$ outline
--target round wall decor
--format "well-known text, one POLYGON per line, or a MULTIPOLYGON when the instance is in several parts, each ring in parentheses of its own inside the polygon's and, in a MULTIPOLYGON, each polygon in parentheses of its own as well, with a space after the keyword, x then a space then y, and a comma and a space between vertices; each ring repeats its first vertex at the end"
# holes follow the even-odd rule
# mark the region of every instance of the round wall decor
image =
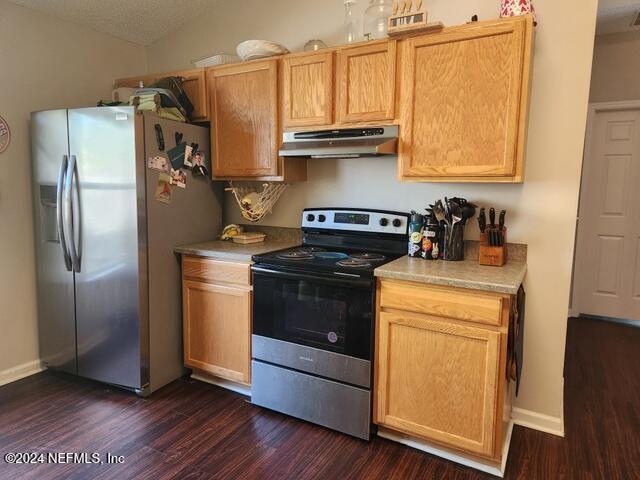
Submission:
POLYGON ((10 141, 11 136, 9 127, 6 121, 0 116, 0 154, 4 152, 8 148, 10 141))

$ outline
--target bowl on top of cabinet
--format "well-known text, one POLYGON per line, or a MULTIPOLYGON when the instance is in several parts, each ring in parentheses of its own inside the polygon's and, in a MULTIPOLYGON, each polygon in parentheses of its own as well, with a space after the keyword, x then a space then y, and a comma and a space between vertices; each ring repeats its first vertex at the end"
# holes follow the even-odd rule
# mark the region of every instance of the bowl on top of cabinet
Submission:
POLYGON ((236 49, 237 54, 243 61, 247 61, 285 54, 290 52, 287 48, 274 42, 263 40, 248 40, 239 44, 236 49))

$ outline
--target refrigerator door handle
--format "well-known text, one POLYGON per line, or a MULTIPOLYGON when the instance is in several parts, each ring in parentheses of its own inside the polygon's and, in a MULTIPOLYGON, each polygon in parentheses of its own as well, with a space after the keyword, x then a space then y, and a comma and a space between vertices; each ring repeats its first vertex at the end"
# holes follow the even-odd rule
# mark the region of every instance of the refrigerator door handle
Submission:
POLYGON ((73 270, 76 274, 81 272, 81 263, 79 246, 81 243, 81 236, 78 234, 78 245, 76 245, 76 236, 74 218, 74 211, 78 220, 78 231, 81 227, 81 213, 79 196, 77 159, 75 155, 71 155, 71 159, 69 165, 66 176, 64 198, 67 225, 69 234, 69 248, 73 270))
POLYGON ((59 241, 67 271, 72 272, 72 263, 65 237, 64 225, 63 198, 65 176, 67 172, 68 164, 68 155, 63 155, 58 177, 56 195, 57 195, 56 206, 56 215, 59 241))

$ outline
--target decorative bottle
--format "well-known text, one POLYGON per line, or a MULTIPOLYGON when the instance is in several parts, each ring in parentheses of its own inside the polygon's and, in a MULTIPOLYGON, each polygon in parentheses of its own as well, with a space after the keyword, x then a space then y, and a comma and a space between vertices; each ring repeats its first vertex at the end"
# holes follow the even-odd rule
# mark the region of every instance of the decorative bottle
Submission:
POLYGON ((358 2, 355 0, 344 0, 345 10, 345 18, 344 27, 345 43, 355 43, 358 39, 358 29, 354 11, 354 5, 358 2))
POLYGON ((535 9, 532 0, 502 0, 501 5, 500 17, 509 17, 529 14, 533 15, 535 21, 535 9))
POLYGON ((392 15, 393 5, 391 0, 370 0, 370 3, 364 14, 364 37, 369 40, 378 39, 383 39, 387 37, 389 17, 392 15))

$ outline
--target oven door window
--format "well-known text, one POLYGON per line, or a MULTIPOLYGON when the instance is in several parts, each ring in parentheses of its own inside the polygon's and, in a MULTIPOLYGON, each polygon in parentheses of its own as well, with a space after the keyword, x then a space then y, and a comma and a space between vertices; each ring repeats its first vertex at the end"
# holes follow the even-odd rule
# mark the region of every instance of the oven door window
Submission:
POLYGON ((322 281, 277 278, 254 273, 254 291, 253 334, 330 351, 369 360, 371 356, 372 330, 372 289, 368 288, 337 285, 322 281))

